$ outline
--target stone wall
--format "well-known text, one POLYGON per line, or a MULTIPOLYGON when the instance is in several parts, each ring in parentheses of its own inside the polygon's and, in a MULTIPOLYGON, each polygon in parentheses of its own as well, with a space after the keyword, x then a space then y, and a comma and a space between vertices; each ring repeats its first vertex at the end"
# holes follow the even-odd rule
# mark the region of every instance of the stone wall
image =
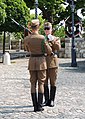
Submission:
POLYGON ((85 58, 85 39, 83 38, 76 38, 75 41, 76 52, 76 56, 79 58, 85 58))
MULTIPOLYGON (((79 58, 85 58, 85 39, 83 38, 75 38, 74 43, 75 43, 76 53, 76 57, 79 58)), ((65 38, 65 48, 61 48, 60 52, 59 53, 59 57, 71 58, 71 54, 72 42, 72 38, 65 38)))

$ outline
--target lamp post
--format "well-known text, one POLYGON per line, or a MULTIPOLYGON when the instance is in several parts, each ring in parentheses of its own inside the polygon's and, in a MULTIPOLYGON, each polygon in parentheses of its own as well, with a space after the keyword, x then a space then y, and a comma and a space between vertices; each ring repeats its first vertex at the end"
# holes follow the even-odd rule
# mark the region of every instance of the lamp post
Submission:
POLYGON ((72 17, 72 43, 71 52, 72 60, 71 65, 72 67, 76 67, 77 66, 76 57, 76 52, 74 40, 74 8, 75 10, 74 0, 71 0, 72 4, 71 5, 72 17))
POLYGON ((37 20, 38 16, 37 10, 38 6, 38 0, 35 0, 35 17, 37 20))

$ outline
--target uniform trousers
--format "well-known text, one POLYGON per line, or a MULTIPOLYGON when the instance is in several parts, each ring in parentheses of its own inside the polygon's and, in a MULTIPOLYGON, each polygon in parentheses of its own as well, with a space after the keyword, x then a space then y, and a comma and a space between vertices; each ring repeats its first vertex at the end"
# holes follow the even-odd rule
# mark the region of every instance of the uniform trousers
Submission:
POLYGON ((48 68, 46 72, 47 76, 46 75, 45 86, 48 86, 48 80, 50 80, 50 86, 56 86, 56 82, 58 74, 58 67, 54 68, 48 68))
POLYGON ((44 93, 44 85, 46 78, 46 70, 30 70, 32 71, 28 71, 30 72, 30 76, 31 88, 31 93, 36 93, 37 87, 37 81, 38 83, 38 93, 44 93))

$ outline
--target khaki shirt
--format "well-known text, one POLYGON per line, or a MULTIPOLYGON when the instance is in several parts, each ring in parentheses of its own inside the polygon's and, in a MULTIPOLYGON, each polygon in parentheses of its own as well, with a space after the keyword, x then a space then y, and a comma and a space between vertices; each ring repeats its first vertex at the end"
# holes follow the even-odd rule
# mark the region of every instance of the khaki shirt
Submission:
MULTIPOLYGON (((36 55, 41 54, 42 54, 46 53, 50 55, 52 53, 52 49, 49 45, 48 42, 44 42, 43 46, 44 44, 44 48, 45 52, 42 51, 42 43, 45 39, 46 38, 42 35, 34 33, 33 33, 29 36, 25 37, 24 41, 25 45, 25 47, 28 49, 26 50, 30 52, 30 54, 38 54, 36 55)), ((43 70, 47 69, 46 57, 44 55, 41 57, 31 57, 29 58, 28 69, 31 70, 43 70)))
POLYGON ((47 42, 50 44, 50 45, 52 49, 52 51, 54 54, 53 55, 49 55, 46 57, 47 61, 47 67, 50 68, 54 68, 59 66, 59 58, 58 58, 56 53, 55 52, 60 50, 61 49, 61 45, 59 37, 55 37, 54 35, 54 40, 50 41, 47 42))

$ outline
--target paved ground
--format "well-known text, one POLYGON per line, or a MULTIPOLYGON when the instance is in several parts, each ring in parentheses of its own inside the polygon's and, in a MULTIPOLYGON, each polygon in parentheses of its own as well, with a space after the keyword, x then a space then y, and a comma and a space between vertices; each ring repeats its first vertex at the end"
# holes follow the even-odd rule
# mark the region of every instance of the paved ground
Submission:
POLYGON ((11 65, 3 65, 3 63, 0 63, 0 119, 42 119, 85 119, 85 59, 78 59, 77 61, 78 67, 70 67, 70 59, 60 59, 60 65, 58 78, 57 85, 57 90, 56 95, 55 106, 53 107, 44 107, 45 110, 42 112, 36 112, 38 113, 33 112, 33 110, 30 93, 30 88, 29 73, 27 69, 28 60, 27 58, 23 58, 21 59, 17 59, 11 60, 11 65))

